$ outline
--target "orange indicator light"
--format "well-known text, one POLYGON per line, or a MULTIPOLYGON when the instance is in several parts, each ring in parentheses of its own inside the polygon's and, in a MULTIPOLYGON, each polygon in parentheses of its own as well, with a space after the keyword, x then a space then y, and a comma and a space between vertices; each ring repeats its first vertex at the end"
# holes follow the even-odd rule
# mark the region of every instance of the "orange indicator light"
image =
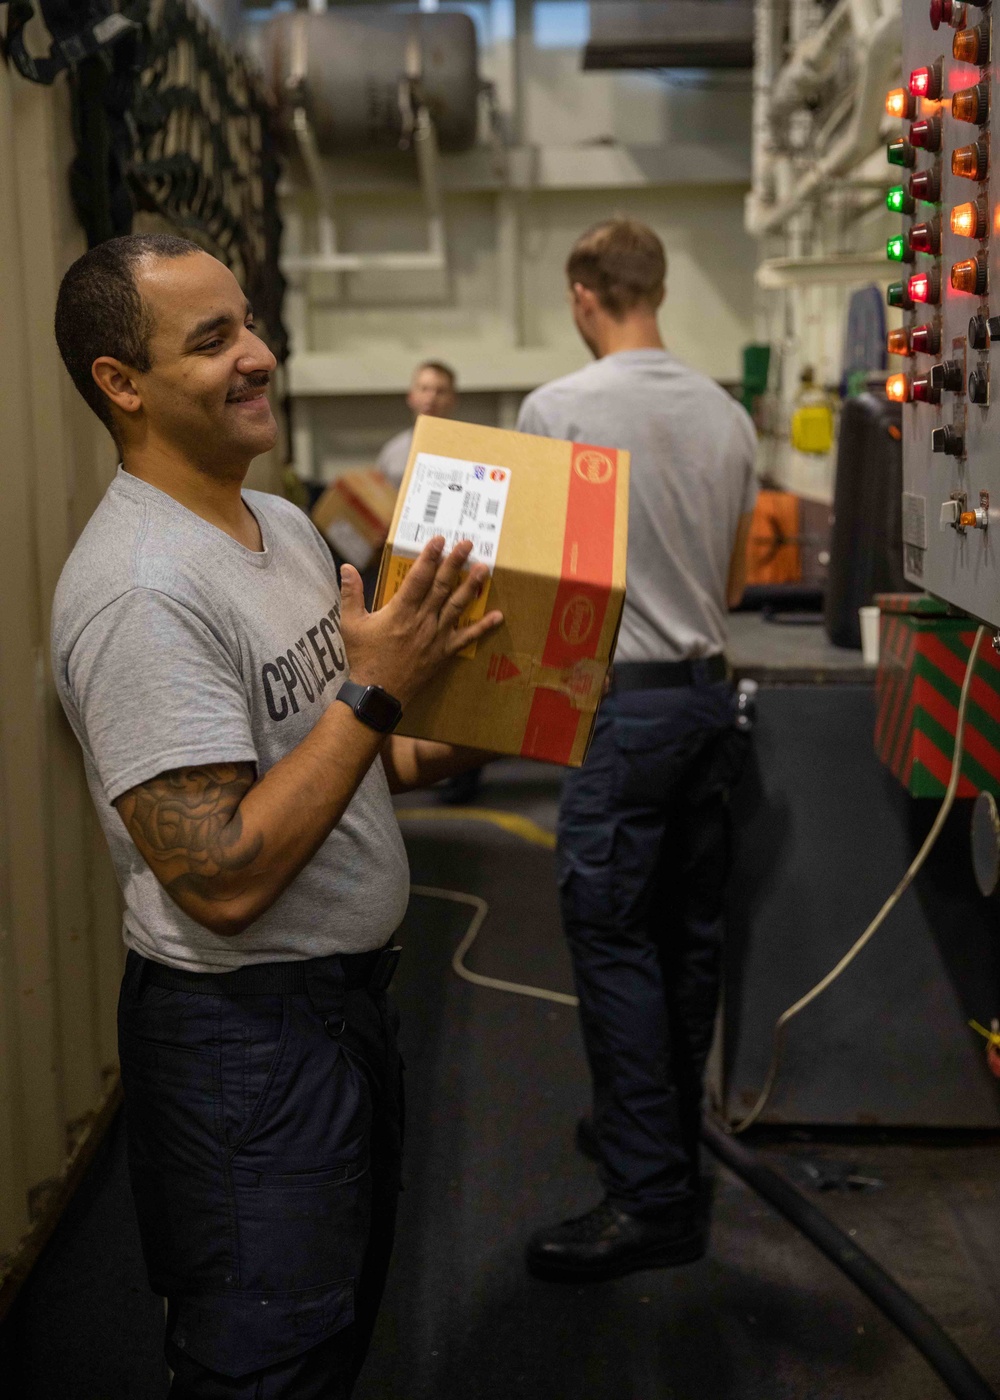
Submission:
POLYGON ((952 114, 955 119, 981 125, 985 124, 989 115, 989 84, 984 81, 975 86, 955 93, 952 99, 952 114))
POLYGON ((987 266, 985 257, 980 255, 975 258, 959 261, 951 267, 951 285, 957 291, 980 296, 985 292, 987 283, 987 266))
POLYGON ((980 202, 969 202, 956 206, 950 213, 950 226, 953 233, 960 236, 974 238, 980 238, 984 236, 986 225, 986 215, 984 205, 980 202))
POLYGON ((910 379, 908 375, 901 373, 889 376, 886 382, 885 389, 887 397, 893 402, 902 403, 908 402, 910 398, 910 379))
POLYGON ((962 29, 955 34, 953 41, 953 55, 956 60, 971 64, 983 64, 989 62, 990 50, 990 40, 989 21, 988 18, 975 27, 962 29))
POLYGON ((952 154, 951 167, 954 175, 977 181, 985 178, 988 168, 988 153, 985 141, 981 138, 976 143, 955 149, 952 154))
POLYGON ((889 116, 899 120, 908 120, 913 118, 915 103, 912 95, 903 88, 898 88, 888 92, 885 101, 885 110, 889 116))
POLYGON ((887 347, 888 353, 904 357, 910 357, 911 353, 909 332, 904 328, 889 331, 887 335, 887 347))

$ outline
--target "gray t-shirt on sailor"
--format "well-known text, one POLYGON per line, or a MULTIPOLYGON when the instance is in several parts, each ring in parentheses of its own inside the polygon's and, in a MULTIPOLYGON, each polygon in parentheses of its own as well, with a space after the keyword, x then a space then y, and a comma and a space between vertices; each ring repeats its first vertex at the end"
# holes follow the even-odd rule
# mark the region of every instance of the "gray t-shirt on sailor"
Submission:
POLYGON ((385 443, 378 456, 376 466, 398 490, 405 474, 413 437, 413 427, 401 431, 385 443))
POLYGON ((532 392, 522 404, 517 426, 523 432, 628 450, 631 454, 626 600, 615 658, 619 662, 670 660, 706 656, 724 651, 726 640, 726 584, 739 517, 753 509, 758 489, 754 472, 756 437, 750 417, 719 385, 658 348, 617 352, 532 392))
POLYGON ((272 495, 247 490, 243 496, 259 523, 265 550, 249 550, 154 487, 120 469, 62 571, 53 606, 53 664, 58 693, 83 750, 87 777, 125 897, 124 938, 128 946, 155 960, 194 971, 221 971, 250 963, 368 950, 382 945, 403 917, 409 892, 408 864, 381 761, 373 764, 340 821, 306 867, 258 920, 236 937, 215 934, 183 914, 143 861, 112 804, 122 793, 164 771, 203 764, 251 762, 260 777, 308 735, 348 674, 339 625, 340 598, 330 552, 307 517, 293 505, 272 495))

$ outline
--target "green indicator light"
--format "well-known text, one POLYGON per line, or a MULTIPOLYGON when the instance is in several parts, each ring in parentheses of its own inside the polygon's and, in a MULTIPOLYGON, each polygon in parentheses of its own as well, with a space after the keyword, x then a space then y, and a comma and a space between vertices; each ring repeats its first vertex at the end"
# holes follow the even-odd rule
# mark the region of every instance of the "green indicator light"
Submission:
POLYGON ((909 250, 906 240, 901 235, 897 235, 887 240, 886 250, 888 259, 899 262, 906 261, 909 250))
POLYGON ((888 144, 887 149, 887 158, 889 163, 910 168, 915 164, 915 152, 910 142, 903 137, 888 144))
POLYGON ((889 211, 901 214, 907 214, 912 212, 914 207, 914 201, 901 184, 888 189, 886 197, 886 204, 889 211))
POLYGON ((886 295, 888 306, 905 309, 910 309, 913 304, 907 292, 906 284, 900 281, 889 284, 886 295))

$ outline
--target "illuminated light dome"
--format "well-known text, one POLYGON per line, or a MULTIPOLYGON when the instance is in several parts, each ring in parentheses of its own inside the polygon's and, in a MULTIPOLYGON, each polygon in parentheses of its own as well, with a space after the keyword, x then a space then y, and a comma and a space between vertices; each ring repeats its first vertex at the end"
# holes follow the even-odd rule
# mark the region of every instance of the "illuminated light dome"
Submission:
POLYGON ((935 267, 929 271, 916 273, 908 279, 907 288, 908 295, 912 301, 936 306, 940 299, 940 274, 935 267))
POLYGON ((941 95, 941 65, 937 63, 931 66, 915 69, 910 74, 908 84, 909 91, 915 97, 935 101, 939 100, 941 95))
POLYGON ((886 252, 887 258, 892 261, 901 262, 913 262, 913 253, 905 238, 901 235, 896 235, 887 239, 886 252))
POLYGON ((954 36, 952 50, 954 58, 959 61, 975 65, 981 65, 988 62, 990 57, 990 38, 989 21, 985 20, 976 26, 959 30, 954 36))
POLYGON ((950 228, 953 233, 960 236, 981 239, 986 232, 987 220, 984 200, 964 203, 953 208, 950 215, 950 228))
POLYGON ((912 120, 915 115, 916 102, 912 94, 902 87, 888 91, 885 101, 885 110, 889 116, 899 120, 912 120))
POLYGON ((911 396, 911 388, 910 377, 903 373, 888 376, 885 386, 886 395, 892 402, 905 403, 909 401, 911 396))
POLYGON ((898 185, 890 188, 886 195, 886 205, 890 212, 902 214, 909 214, 913 212, 914 201, 911 195, 906 192, 904 186, 898 185))

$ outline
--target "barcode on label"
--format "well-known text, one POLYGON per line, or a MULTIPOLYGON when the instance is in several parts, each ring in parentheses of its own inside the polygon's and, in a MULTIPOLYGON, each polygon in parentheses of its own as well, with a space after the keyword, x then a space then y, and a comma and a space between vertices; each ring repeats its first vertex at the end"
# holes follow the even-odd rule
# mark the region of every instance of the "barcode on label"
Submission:
POLYGON ((441 490, 429 492, 423 518, 425 524, 433 524, 436 519, 441 500, 441 490))
POLYGON ((487 501, 485 515, 496 515, 498 512, 500 501, 494 498, 487 501))
POLYGON ((487 560, 492 558, 494 548, 493 541, 489 540, 483 540, 479 542, 478 553, 481 560, 487 560))

